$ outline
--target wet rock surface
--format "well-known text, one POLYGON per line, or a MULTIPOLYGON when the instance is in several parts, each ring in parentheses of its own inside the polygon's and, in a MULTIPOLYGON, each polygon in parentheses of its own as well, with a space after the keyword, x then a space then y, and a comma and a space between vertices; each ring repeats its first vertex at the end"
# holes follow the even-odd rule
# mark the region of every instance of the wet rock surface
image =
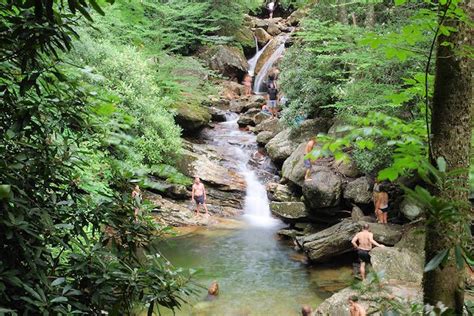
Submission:
POLYGON ((304 203, 300 202, 270 202, 270 209, 272 214, 279 218, 281 218, 289 222, 307 220, 309 215, 309 214, 304 203))

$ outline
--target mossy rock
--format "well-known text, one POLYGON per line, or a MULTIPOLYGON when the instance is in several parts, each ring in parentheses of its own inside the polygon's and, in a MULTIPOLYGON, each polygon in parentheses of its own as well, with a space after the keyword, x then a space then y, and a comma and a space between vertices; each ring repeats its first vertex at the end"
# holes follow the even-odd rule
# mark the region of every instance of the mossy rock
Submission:
POLYGON ((176 113, 175 120, 178 125, 183 129, 184 134, 195 132, 201 129, 207 125, 211 119, 211 115, 207 109, 195 103, 181 103, 175 105, 176 113))
POLYGON ((256 45, 254 37, 254 33, 252 32, 250 28, 244 26, 237 30, 234 36, 235 40, 242 48, 246 56, 252 56, 255 54, 256 50, 256 45))

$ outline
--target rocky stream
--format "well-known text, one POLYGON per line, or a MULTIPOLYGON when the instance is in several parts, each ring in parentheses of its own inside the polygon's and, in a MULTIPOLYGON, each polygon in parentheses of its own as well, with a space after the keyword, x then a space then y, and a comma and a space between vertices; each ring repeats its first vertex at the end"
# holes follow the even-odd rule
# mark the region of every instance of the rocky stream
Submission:
POLYGON ((211 97, 204 105, 205 111, 197 113, 178 111, 176 119, 185 132, 184 149, 177 164, 179 171, 190 177, 199 176, 206 186, 208 198, 207 202, 211 216, 194 217, 189 187, 163 183, 164 191, 146 192, 146 197, 156 205, 154 215, 157 221, 179 228, 183 235, 170 239, 163 247, 163 252, 174 265, 201 269, 197 280, 206 287, 214 279, 220 283, 222 293, 217 301, 200 303, 200 297, 177 315, 298 315, 302 304, 307 304, 317 308, 316 315, 348 315, 347 298, 355 292, 349 286, 353 278, 353 263, 357 261, 350 240, 361 228, 364 223, 369 223, 375 239, 388 247, 371 251, 372 270, 384 276, 376 291, 363 294, 362 303, 377 316, 376 308, 383 299, 420 301, 420 290, 424 258, 420 219, 423 209, 403 199, 397 184, 393 184, 390 194, 390 216, 392 223, 385 225, 375 223, 372 201, 373 179, 360 173, 353 163, 329 158, 319 159, 313 167, 312 181, 304 181, 304 147, 309 138, 321 133, 336 135, 339 131, 339 124, 326 117, 311 118, 292 128, 262 112, 260 107, 266 102, 261 95, 243 96, 243 86, 236 82, 249 70, 256 75, 254 90, 259 91, 266 74, 284 52, 285 45, 291 45, 291 35, 298 23, 299 12, 295 12, 286 19, 278 18, 269 20, 248 17, 243 33, 248 34, 256 47, 243 47, 256 55, 248 61, 242 51, 222 45, 201 53, 201 57, 209 67, 232 79, 215 81, 220 90, 220 97, 211 97))

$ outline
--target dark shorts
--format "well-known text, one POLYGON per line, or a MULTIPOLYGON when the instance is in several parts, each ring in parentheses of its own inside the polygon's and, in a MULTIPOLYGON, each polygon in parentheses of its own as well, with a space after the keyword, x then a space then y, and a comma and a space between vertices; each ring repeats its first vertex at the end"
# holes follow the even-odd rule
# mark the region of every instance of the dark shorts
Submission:
POLYGON ((370 256, 369 251, 360 249, 357 252, 360 262, 370 263, 370 256))
POLYGON ((194 199, 197 205, 198 204, 204 204, 204 196, 202 195, 200 196, 195 196, 194 199))
POLYGON ((309 159, 305 159, 304 162, 304 167, 308 169, 311 168, 312 164, 311 166, 311 160, 309 159))
POLYGON ((389 209, 388 206, 384 208, 381 208, 380 210, 381 212, 386 213, 387 213, 389 209))

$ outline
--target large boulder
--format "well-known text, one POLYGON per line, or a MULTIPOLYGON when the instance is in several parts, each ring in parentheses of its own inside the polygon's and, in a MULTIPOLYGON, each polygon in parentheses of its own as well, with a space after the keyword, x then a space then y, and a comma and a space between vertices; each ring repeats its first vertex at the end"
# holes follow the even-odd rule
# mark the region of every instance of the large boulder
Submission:
POLYGON ((267 44, 271 39, 272 41, 272 36, 266 32, 263 28, 256 28, 255 31, 255 35, 259 44, 259 45, 263 46, 267 44))
POLYGON ((179 104, 175 105, 176 109, 175 121, 183 130, 185 134, 193 133, 201 129, 207 125, 211 119, 211 115, 207 109, 203 107, 196 104, 188 103, 190 104, 179 104))
POLYGON ((270 209, 273 215, 280 218, 286 222, 294 222, 303 221, 308 219, 309 214, 304 203, 300 202, 270 202, 270 209))
POLYGON ((240 127, 244 127, 249 125, 251 126, 255 126, 255 118, 260 112, 260 110, 258 109, 252 109, 243 114, 241 114, 237 122, 240 127))
POLYGON ((256 140, 259 145, 266 145, 273 137, 274 136, 272 132, 267 131, 263 131, 257 134, 256 140))
POLYGON ((424 212, 423 207, 422 207, 417 203, 407 198, 405 198, 400 205, 400 212, 409 220, 414 220, 422 216, 424 212))
POLYGON ((361 173, 358 168, 355 162, 351 159, 348 160, 344 159, 338 159, 340 160, 335 160, 332 162, 332 166, 335 170, 337 172, 346 177, 354 178, 358 177, 361 173))
POLYGON ((277 23, 271 22, 270 22, 267 28, 267 32, 272 36, 276 36, 280 34, 282 32, 280 28, 277 23))
MULTIPOLYGON (((258 74, 267 61, 268 61, 275 51, 285 42, 286 38, 281 35, 272 39, 271 40, 263 51, 258 60, 257 61, 255 69, 255 73, 258 74)), ((272 37, 269 34, 270 38, 272 37)))
POLYGON ((283 184, 271 182, 269 182, 266 186, 267 191, 270 200, 280 202, 292 202, 297 201, 300 199, 295 196, 294 196, 292 192, 288 186, 283 184))
POLYGON ((226 80, 225 80, 219 84, 220 92, 219 90, 219 95, 225 100, 233 100, 244 94, 244 91, 245 87, 237 82, 226 80))
POLYGON ((324 167, 320 167, 312 173, 311 181, 304 181, 303 188, 303 193, 306 203, 312 210, 322 208, 330 207, 339 205, 341 196, 342 182, 340 176, 328 168, 324 167))
MULTIPOLYGON (((366 222, 361 221, 357 222, 350 219, 345 219, 337 224, 319 232, 313 234, 298 238, 297 241, 300 246, 307 255, 309 259, 315 262, 324 262, 334 257, 354 250, 351 241, 355 234, 361 231, 362 227, 366 222)), ((402 236, 402 227, 398 225, 392 225, 376 224, 370 223, 370 229, 374 235, 375 240, 386 245, 392 246, 399 242, 402 236)))
POLYGON ((384 272, 384 275, 387 280, 396 280, 400 281, 413 282, 421 284, 423 274, 424 262, 424 257, 419 253, 415 253, 407 249, 393 248, 385 247, 387 248, 375 248, 370 252, 371 258, 371 264, 375 272, 384 272))
POLYGON ((241 79, 247 73, 248 65, 247 61, 242 51, 236 47, 222 45, 218 45, 207 48, 200 52, 199 57, 204 60, 208 67, 232 79, 241 79))
POLYGON ((307 143, 305 142, 298 145, 298 146, 284 162, 282 169, 282 177, 288 179, 299 186, 303 186, 305 170, 304 165, 305 148, 307 143))
POLYGON ((226 168, 210 159, 205 155, 193 148, 193 144, 189 149, 183 149, 180 159, 177 161, 176 165, 179 171, 190 177, 194 177, 196 176, 201 178, 203 182, 210 184, 221 190, 228 191, 245 191, 246 184, 244 179, 240 174, 233 170, 226 168))
POLYGON ((251 27, 241 26, 235 33, 234 37, 236 42, 240 44, 244 51, 245 55, 249 56, 255 54, 256 50, 256 45, 254 37, 254 34, 250 28, 251 27))
POLYGON ((308 14, 308 9, 302 9, 302 8, 292 12, 286 21, 288 25, 293 26, 294 26, 298 25, 303 18, 308 14))
POLYGON ((278 118, 276 118, 270 117, 255 126, 254 132, 258 133, 263 131, 267 131, 271 132, 273 136, 274 136, 280 132, 284 129, 284 125, 280 122, 278 118))
POLYGON ((381 306, 380 301, 393 300, 394 305, 401 306, 406 310, 410 310, 410 303, 422 303, 422 291, 420 286, 414 283, 398 282, 392 282, 389 284, 382 284, 374 291, 366 291, 362 293, 352 287, 348 287, 334 294, 317 307, 313 315, 316 316, 341 316, 350 315, 348 300, 351 296, 358 296, 360 304, 366 309, 367 315, 381 316, 384 315, 398 315, 397 311, 390 313, 390 306, 385 310, 380 310, 381 306))
POLYGON ((266 146, 267 151, 272 160, 278 164, 282 164, 296 149, 301 142, 307 142, 310 138, 315 136, 319 133, 326 133, 330 123, 327 119, 317 118, 319 119, 312 119, 304 121, 301 125, 293 129, 287 128, 277 134, 266 146))
POLYGON ((372 198, 372 193, 371 186, 367 177, 362 177, 348 183, 345 188, 343 196, 344 198, 349 200, 352 202, 362 204, 367 204, 371 202, 372 198))

